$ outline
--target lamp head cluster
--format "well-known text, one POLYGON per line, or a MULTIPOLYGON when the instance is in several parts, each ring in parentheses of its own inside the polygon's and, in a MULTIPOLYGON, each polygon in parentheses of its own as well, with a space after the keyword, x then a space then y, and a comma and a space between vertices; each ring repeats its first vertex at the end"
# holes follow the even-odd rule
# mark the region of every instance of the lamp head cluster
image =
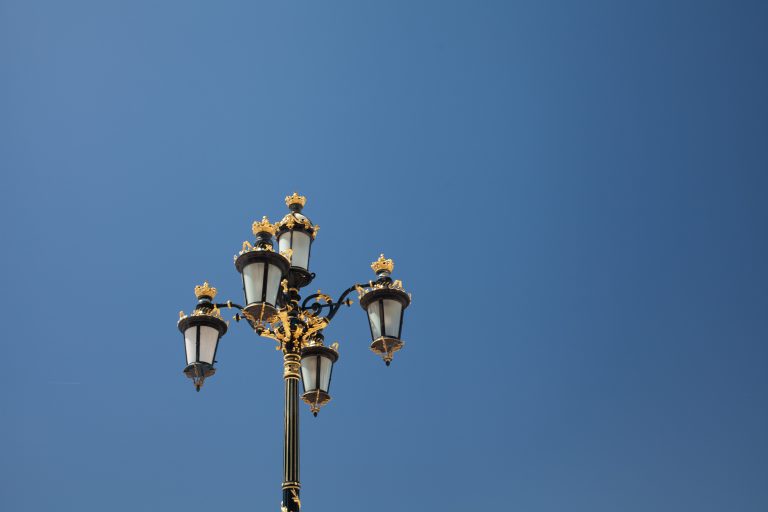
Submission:
POLYGON ((390 278, 395 262, 382 256, 370 265, 378 279, 349 287, 337 301, 319 291, 309 296, 301 303, 300 290, 312 282, 315 276, 310 270, 311 247, 320 228, 301 212, 306 204, 306 198, 295 193, 284 198, 289 211, 279 222, 271 223, 266 216, 252 224, 255 242, 245 241, 234 259, 235 268, 241 276, 245 301, 244 307, 228 301, 223 304, 212 303, 218 291, 207 282, 194 288, 198 303, 193 313, 188 316, 182 313, 177 327, 183 333, 187 363, 184 372, 192 381, 198 391, 206 379, 215 373, 214 363, 219 341, 227 330, 227 323, 222 320, 219 307, 236 308, 242 310, 234 317, 236 321, 245 319, 259 336, 270 338, 277 342, 277 348, 293 358, 300 358, 301 374, 304 390, 302 397, 315 415, 331 399, 329 389, 333 365, 338 359, 338 342, 326 347, 323 332, 341 305, 351 305, 352 300, 345 300, 349 293, 357 290, 361 307, 367 312, 372 341, 369 348, 389 365, 395 352, 404 346, 401 336, 403 313, 410 303, 410 295, 403 290, 401 281, 390 278))

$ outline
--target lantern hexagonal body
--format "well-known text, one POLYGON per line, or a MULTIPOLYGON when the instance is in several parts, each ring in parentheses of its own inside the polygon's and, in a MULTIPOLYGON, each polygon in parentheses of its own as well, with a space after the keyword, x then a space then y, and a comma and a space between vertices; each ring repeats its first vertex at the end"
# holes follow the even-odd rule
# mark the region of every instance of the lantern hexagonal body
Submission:
POLYGON ((338 360, 338 353, 332 348, 320 345, 306 347, 302 352, 301 363, 301 372, 304 391, 301 399, 310 406, 311 410, 315 416, 321 407, 330 401, 329 389, 331 380, 333 365, 338 360))
POLYGON ((242 276, 246 306, 244 309, 250 322, 251 318, 261 321, 269 320, 276 312, 282 279, 286 276, 289 268, 289 263, 283 256, 267 250, 253 250, 242 253, 235 261, 235 266, 242 276))
POLYGON ((204 310, 198 313, 183 317, 178 321, 178 327, 184 338, 185 351, 187 364, 183 372, 192 380, 198 392, 206 378, 212 376, 215 372, 214 366, 219 340, 227 331, 227 324, 218 317, 208 314, 204 310))
POLYGON ((371 289, 360 298, 360 305, 367 312, 372 341, 371 350, 381 356, 388 366, 391 361, 394 353, 402 348, 404 343, 401 339, 401 334, 404 311, 410 303, 410 297, 401 289, 389 287, 371 289))

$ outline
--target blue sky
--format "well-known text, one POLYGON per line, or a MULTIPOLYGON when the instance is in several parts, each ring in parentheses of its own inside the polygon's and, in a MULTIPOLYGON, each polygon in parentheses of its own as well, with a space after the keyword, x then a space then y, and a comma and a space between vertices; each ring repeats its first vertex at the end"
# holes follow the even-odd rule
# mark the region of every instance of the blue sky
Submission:
POLYGON ((369 351, 366 319, 357 305, 338 314, 326 335, 341 346, 328 405, 316 419, 301 409, 303 504, 308 510, 375 511, 764 511, 768 506, 767 244, 768 90, 766 7, 760 2, 333 1, 329 2, 25 2, 0 1, 0 169, 4 330, 2 334, 0 499, 8 511, 278 510, 281 473, 282 386, 280 358, 272 343, 235 324, 220 344, 218 372, 198 394, 183 375, 184 356, 176 319, 194 306, 193 286, 207 280, 218 287, 221 299, 241 300, 240 280, 231 261, 256 219, 283 215, 283 197, 295 190, 308 196, 307 215, 322 226, 310 262, 319 288, 334 293, 372 276, 368 264, 382 252, 396 260, 395 274, 414 295, 404 323, 406 346, 388 369, 369 351))

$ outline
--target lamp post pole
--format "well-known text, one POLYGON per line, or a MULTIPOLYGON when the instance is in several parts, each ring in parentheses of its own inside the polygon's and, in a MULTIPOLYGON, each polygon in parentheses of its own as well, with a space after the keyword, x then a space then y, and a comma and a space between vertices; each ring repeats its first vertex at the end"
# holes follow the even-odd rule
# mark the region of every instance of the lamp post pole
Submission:
POLYGON ((197 392, 216 371, 214 367, 220 339, 227 331, 228 323, 222 320, 220 308, 234 308, 240 311, 234 316, 235 321, 246 320, 257 335, 275 340, 283 355, 284 403, 284 444, 281 512, 299 512, 301 507, 299 461, 299 380, 303 382, 304 392, 301 397, 314 415, 331 399, 329 392, 333 364, 338 360, 338 342, 326 347, 323 332, 342 305, 351 305, 350 293, 357 291, 361 306, 367 312, 372 340, 370 348, 389 365, 395 352, 404 346, 401 336, 403 313, 410 303, 410 295, 403 290, 401 282, 390 278, 394 263, 382 256, 371 265, 378 279, 349 287, 336 300, 320 291, 307 297, 301 302, 300 289, 311 283, 316 274, 309 272, 310 248, 319 228, 300 212, 307 199, 295 193, 285 199, 290 211, 279 223, 271 224, 266 217, 252 225, 255 243, 243 242, 242 250, 235 256, 235 265, 242 278, 246 305, 242 306, 231 302, 213 303, 217 290, 207 283, 194 288, 198 302, 193 312, 188 315, 181 312, 178 327, 183 336, 187 364, 183 372, 192 380, 197 392), (276 234, 279 253, 275 250, 273 238, 276 234))
POLYGON ((298 512, 300 508, 299 495, 300 491, 299 454, 299 416, 298 403, 299 397, 298 388, 300 376, 300 355, 294 351, 294 347, 286 348, 283 356, 285 389, 284 420, 284 465, 282 489, 282 503, 284 508, 291 512, 298 512))

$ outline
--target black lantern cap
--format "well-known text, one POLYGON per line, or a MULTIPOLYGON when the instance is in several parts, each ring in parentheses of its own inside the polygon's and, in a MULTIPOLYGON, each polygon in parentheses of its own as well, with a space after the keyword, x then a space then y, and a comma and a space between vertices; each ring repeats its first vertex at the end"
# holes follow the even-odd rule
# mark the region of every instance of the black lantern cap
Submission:
POLYGON ((360 306, 366 311, 369 304, 373 302, 382 299, 393 299, 399 301, 402 305, 404 311, 409 305, 411 300, 409 294, 399 288, 382 287, 384 288, 373 289, 365 293, 359 300, 360 306))
POLYGON ((196 326, 205 326, 212 327, 217 329, 220 337, 226 334, 228 328, 226 322, 217 317, 206 314, 200 310, 197 310, 191 315, 180 318, 178 325, 179 331, 183 334, 189 327, 196 326))
POLYGON ((301 350, 301 357, 307 357, 315 355, 321 355, 326 357, 330 359, 334 364, 338 359, 339 355, 337 351, 330 347, 323 345, 310 345, 301 350))
POLYGON ((254 249, 243 252, 235 259, 235 265, 238 272, 242 274, 244 267, 251 263, 262 262, 277 265, 285 276, 290 265, 288 260, 282 255, 269 250, 258 250, 254 249))

